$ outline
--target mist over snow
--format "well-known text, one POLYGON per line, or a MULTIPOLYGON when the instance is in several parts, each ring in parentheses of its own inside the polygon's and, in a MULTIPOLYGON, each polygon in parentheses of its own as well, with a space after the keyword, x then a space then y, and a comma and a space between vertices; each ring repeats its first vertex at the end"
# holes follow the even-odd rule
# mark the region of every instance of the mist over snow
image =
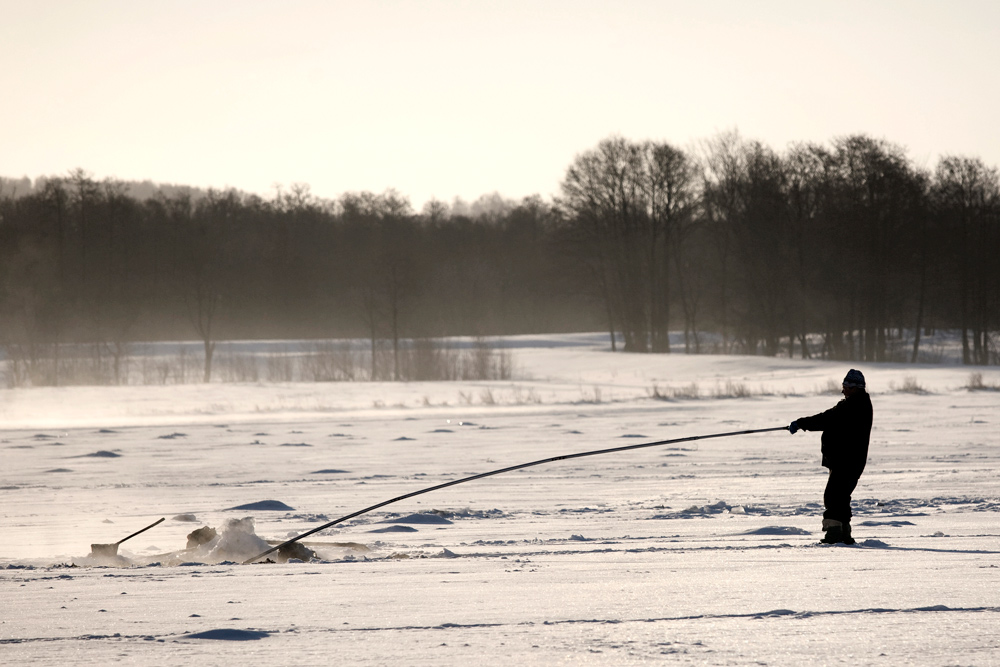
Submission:
POLYGON ((1000 427, 1000 368, 936 364, 863 364, 767 357, 614 354, 600 334, 504 338, 515 365, 512 380, 475 382, 218 384, 0 389, 0 498, 5 536, 0 553, 0 655, 9 663, 232 664, 235 649, 253 651, 253 660, 300 664, 643 664, 651 662, 713 664, 997 664, 1000 575, 1000 427), (461 484, 382 507, 305 538, 302 552, 262 564, 241 564, 271 546, 376 503, 475 474, 551 457, 645 442, 781 426, 834 405, 841 378, 852 365, 865 373, 876 413, 869 463, 854 497, 855 547, 818 545, 825 471, 819 466, 819 434, 776 432, 701 440, 551 463, 461 484), (162 517, 165 521, 116 544, 162 517))

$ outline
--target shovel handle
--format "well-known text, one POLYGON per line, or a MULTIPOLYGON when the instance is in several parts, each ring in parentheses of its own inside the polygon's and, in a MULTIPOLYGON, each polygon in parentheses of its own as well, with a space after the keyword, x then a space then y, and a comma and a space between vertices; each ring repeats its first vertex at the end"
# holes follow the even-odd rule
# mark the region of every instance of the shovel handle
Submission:
POLYGON ((122 539, 115 543, 115 547, 119 545, 125 541, 130 539, 154 527, 165 520, 165 517, 163 517, 146 527, 141 529, 130 535, 122 539))

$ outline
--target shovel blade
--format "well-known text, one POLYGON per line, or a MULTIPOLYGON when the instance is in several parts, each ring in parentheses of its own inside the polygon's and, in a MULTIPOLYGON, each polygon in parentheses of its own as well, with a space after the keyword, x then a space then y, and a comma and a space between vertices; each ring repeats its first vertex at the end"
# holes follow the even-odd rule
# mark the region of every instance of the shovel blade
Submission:
POLYGON ((91 544, 91 555, 101 557, 113 557, 118 555, 118 543, 113 543, 111 544, 91 544))

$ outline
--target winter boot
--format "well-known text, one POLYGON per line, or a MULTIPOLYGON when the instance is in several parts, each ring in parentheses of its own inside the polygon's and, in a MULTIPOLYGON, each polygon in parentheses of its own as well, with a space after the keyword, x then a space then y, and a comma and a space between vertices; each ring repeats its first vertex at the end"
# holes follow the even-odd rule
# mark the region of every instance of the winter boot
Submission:
POLYGON ((835 544, 844 542, 844 524, 838 520, 828 519, 823 519, 822 527, 825 532, 825 536, 821 539, 821 543, 830 544, 835 544))
POLYGON ((842 543, 848 545, 852 545, 856 543, 851 534, 851 526, 849 522, 842 523, 842 543))

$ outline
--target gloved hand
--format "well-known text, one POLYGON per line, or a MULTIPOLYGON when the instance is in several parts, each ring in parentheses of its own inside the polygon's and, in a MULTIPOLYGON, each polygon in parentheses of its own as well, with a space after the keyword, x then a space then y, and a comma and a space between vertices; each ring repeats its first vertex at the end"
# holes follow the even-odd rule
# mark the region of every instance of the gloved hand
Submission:
POLYGON ((791 423, 788 427, 788 429, 791 434, 795 434, 800 428, 796 419, 796 421, 791 422, 791 423))

